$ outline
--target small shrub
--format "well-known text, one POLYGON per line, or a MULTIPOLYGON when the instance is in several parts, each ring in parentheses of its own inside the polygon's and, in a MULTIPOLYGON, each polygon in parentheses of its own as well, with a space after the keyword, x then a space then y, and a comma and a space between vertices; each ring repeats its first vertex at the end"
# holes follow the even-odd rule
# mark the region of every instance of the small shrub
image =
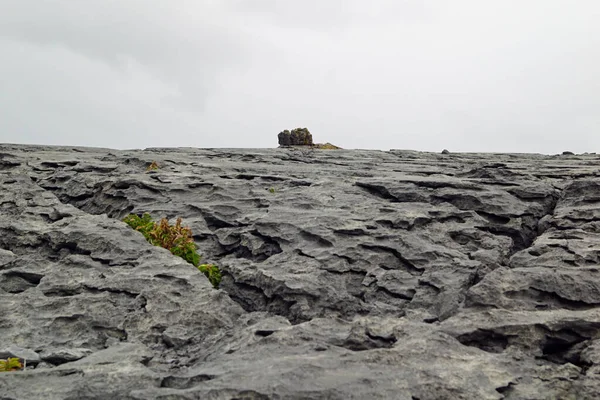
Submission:
POLYGON ((269 192, 273 194, 275 193, 275 189, 274 187, 270 187, 268 190, 269 192))
POLYGON ((151 171, 158 170, 159 168, 158 162, 154 161, 147 167, 147 171, 151 171))
POLYGON ((175 225, 170 225, 165 217, 158 223, 153 222, 149 214, 145 213, 141 217, 131 214, 122 220, 134 229, 140 231, 151 244, 156 246, 160 246, 169 250, 173 254, 182 258, 196 267, 205 274, 214 287, 218 288, 221 280, 221 276, 219 268, 212 264, 200 264, 201 257, 197 252, 197 246, 193 240, 191 228, 182 226, 182 219, 178 218, 175 225))
POLYGON ((20 361, 19 358, 9 358, 5 360, 0 360, 0 372, 7 372, 20 370, 24 367, 23 366, 20 361))

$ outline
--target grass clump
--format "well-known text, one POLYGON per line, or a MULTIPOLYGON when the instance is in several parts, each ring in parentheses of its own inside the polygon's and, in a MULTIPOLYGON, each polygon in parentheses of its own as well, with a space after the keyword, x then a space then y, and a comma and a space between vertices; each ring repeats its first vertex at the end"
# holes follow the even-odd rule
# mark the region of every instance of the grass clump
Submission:
POLYGON ((146 172, 158 170, 159 168, 159 166, 157 162, 155 161, 153 161, 147 168, 146 172))
POLYGON ((19 359, 20 358, 9 358, 5 360, 0 360, 0 372, 8 372, 15 371, 23 369, 23 366, 19 359))
POLYGON ((182 226, 182 218, 177 218, 175 225, 170 225, 166 218, 161 219, 158 223, 154 222, 149 214, 145 213, 141 216, 131 214, 124 218, 123 222, 127 223, 132 228, 142 233, 145 238, 153 245, 162 247, 169 250, 173 254, 182 258, 193 265, 206 275, 209 280, 214 287, 218 289, 221 279, 221 273, 217 266, 210 264, 200 264, 201 257, 197 252, 197 246, 193 240, 191 228, 182 226))

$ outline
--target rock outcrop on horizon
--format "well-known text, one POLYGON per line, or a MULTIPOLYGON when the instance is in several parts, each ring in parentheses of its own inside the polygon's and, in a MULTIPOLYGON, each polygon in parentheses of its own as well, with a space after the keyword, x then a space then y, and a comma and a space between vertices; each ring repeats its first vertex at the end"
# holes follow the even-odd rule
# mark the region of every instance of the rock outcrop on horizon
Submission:
POLYGON ((96 148, 0 145, 0 357, 26 357, 27 371, 0 373, 0 399, 415 399, 596 399, 600 388, 600 155, 572 155, 425 153, 410 151, 325 151, 162 148, 122 151, 96 148), (204 261, 218 264, 224 277, 218 290, 194 267, 164 249, 153 246, 121 220, 130 213, 174 220, 179 216, 191 229, 204 261))
POLYGON ((278 134, 278 141, 280 146, 313 146, 313 140, 312 135, 307 128, 296 128, 298 129, 286 130, 283 131, 278 134))

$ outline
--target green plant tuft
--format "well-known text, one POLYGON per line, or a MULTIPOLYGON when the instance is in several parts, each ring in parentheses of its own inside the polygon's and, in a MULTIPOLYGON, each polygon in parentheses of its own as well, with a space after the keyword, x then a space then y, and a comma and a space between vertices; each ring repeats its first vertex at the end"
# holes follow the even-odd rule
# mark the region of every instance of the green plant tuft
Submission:
POLYGON ((151 171, 158 170, 159 168, 158 162, 154 161, 148 166, 146 171, 151 171))
POLYGON ((213 264, 202 264, 197 266, 200 271, 204 273, 215 288, 219 288, 218 287, 221 281, 221 273, 218 267, 213 264))
POLYGON ((0 372, 7 372, 21 370, 23 367, 22 363, 20 362, 19 358, 9 358, 5 360, 0 360, 0 372))
POLYGON ((146 213, 141 217, 137 216, 139 215, 131 214, 129 215, 122 220, 134 229, 139 231, 143 234, 145 238, 149 240, 150 233, 154 228, 155 224, 150 215, 146 213))
POLYGON ((147 240, 153 245, 162 247, 168 249, 173 254, 182 258, 196 267, 205 274, 214 287, 218 289, 221 279, 221 273, 217 266, 210 264, 200 264, 201 257, 197 252, 197 246, 193 240, 191 228, 182 226, 182 218, 177 218, 175 225, 170 225, 166 218, 161 219, 159 223, 154 222, 149 214, 145 213, 141 217, 135 214, 131 214, 124 218, 123 222, 127 223, 132 228, 142 233, 147 240))

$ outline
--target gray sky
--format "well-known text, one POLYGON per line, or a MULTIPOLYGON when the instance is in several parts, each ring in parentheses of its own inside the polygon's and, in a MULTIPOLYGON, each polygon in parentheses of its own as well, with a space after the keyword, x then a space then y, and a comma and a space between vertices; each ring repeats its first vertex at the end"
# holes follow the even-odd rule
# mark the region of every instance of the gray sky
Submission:
POLYGON ((0 0, 0 142, 97 146, 116 148, 175 147, 276 147, 278 131, 307 126, 316 142, 329 142, 348 148, 478 151, 558 153, 563 151, 600 152, 600 0, 589 0, 163 0, 0 0))

